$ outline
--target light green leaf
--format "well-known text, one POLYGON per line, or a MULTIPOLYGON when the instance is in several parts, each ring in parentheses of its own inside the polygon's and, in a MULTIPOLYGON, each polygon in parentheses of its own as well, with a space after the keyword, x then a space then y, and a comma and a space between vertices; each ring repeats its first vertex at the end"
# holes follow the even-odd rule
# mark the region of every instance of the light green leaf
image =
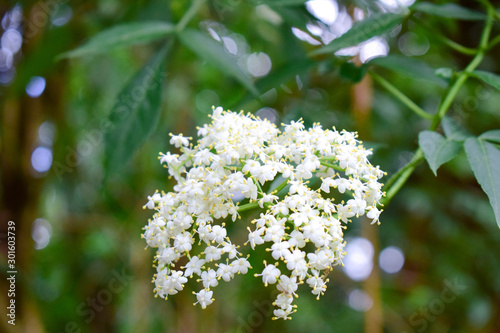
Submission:
POLYGON ((341 36, 335 39, 329 44, 312 52, 311 55, 316 55, 329 53, 333 53, 344 48, 354 46, 371 38, 388 32, 399 24, 401 24, 405 16, 404 14, 385 13, 381 14, 376 14, 356 23, 345 33, 341 36))
POLYGON ((480 139, 485 140, 491 141, 500 144, 500 129, 496 129, 498 130, 492 130, 485 132, 479 136, 480 139))
POLYGON ((438 133, 431 131, 424 131, 419 133, 419 145, 422 150, 427 161, 431 169, 436 176, 437 174, 437 169, 443 164, 455 157, 461 151, 462 145, 458 142, 452 140, 448 140, 438 133))
POLYGON ((472 75, 479 79, 495 88, 495 89, 500 90, 500 76, 490 72, 477 70, 473 71, 472 75))
POLYGON ((106 174, 109 175, 115 172, 125 165, 135 152, 143 143, 155 127, 159 119, 162 91, 165 75, 165 59, 169 46, 164 46, 125 86, 118 95, 117 100, 109 116, 107 130, 105 137, 106 174))
POLYGON ((162 38, 174 32, 174 25, 164 22, 156 21, 150 22, 139 22, 129 23, 112 27, 99 33, 94 36, 87 42, 74 50, 63 53, 57 58, 69 58, 108 52, 111 49, 119 47, 124 47, 153 41, 162 38))
POLYGON ((435 83, 441 86, 446 86, 446 80, 443 79, 437 76, 434 69, 424 62, 415 58, 397 55, 388 55, 390 56, 374 58, 368 62, 371 64, 393 70, 412 79, 420 79, 435 83))
POLYGON ((428 2, 420 2, 420 1, 411 6, 411 9, 416 11, 423 12, 428 14, 442 17, 447 18, 451 18, 465 20, 486 20, 486 15, 482 13, 475 11, 469 9, 456 4, 450 3, 440 5, 428 2))
POLYGON ((186 29, 178 34, 179 38, 183 45, 195 53, 201 58, 215 66, 221 70, 225 74, 231 75, 257 97, 259 94, 253 82, 241 69, 238 65, 236 57, 233 56, 226 52, 222 44, 219 43, 205 34, 199 31, 191 29, 186 29))
POLYGON ((459 124, 452 118, 447 116, 445 116, 442 120, 441 124, 443 128, 443 130, 446 136, 447 140, 459 141, 463 141, 469 137, 471 137, 471 134, 469 133, 459 124))
POLYGON ((498 226, 500 227, 500 150, 495 147, 495 145, 477 138, 470 138, 465 141, 465 148, 466 154, 472 169, 477 180, 488 197, 493 208, 498 226))

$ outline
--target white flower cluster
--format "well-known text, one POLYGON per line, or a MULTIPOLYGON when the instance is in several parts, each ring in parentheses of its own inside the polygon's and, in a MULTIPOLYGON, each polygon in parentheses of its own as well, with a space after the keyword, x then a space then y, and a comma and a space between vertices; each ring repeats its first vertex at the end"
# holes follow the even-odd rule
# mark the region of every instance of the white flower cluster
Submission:
POLYGON ((182 154, 160 154, 160 160, 177 182, 172 192, 152 195, 145 207, 156 211, 145 228, 143 236, 148 246, 157 248, 155 283, 155 293, 163 298, 181 291, 188 279, 196 276, 198 282, 202 282, 203 289, 196 294, 197 301, 203 309, 214 301, 212 287, 217 286, 220 280, 229 281, 237 274, 245 274, 252 268, 248 260, 250 256, 241 254, 239 246, 230 240, 223 220, 230 216, 233 222, 238 220, 243 210, 260 207, 263 212, 251 222, 254 226, 244 225, 240 227, 248 230, 248 243, 252 249, 263 244, 271 254, 261 273, 254 275, 261 277, 264 285, 275 284, 280 293, 275 301, 274 318, 289 319, 295 308, 292 302, 299 285, 305 282, 318 297, 324 293, 328 281, 326 277, 332 267, 339 264, 344 255, 343 226, 352 217, 366 215, 374 223, 378 222, 380 211, 377 207, 383 194, 379 180, 384 174, 380 169, 371 165, 367 158, 372 153, 360 145, 356 134, 347 131, 325 130, 318 124, 307 130, 301 121, 290 123, 281 131, 273 124, 250 115, 225 111, 218 107, 213 110, 212 123, 198 129, 199 140, 195 146, 190 142, 191 138, 173 135, 170 141, 182 154), (336 189, 341 202, 335 203, 332 188, 336 189), (236 201, 237 197, 247 202, 241 205, 236 201))

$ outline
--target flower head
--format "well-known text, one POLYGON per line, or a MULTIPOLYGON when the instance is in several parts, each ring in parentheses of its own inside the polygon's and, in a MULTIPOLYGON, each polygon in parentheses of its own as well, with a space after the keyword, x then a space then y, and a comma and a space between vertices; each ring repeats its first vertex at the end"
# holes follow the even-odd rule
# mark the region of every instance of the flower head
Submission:
POLYGON ((224 111, 219 107, 213 109, 212 122, 199 127, 197 142, 182 135, 171 135, 170 143, 180 150, 180 154, 160 154, 159 159, 177 183, 170 193, 156 192, 148 197, 144 207, 155 211, 144 230, 143 237, 149 247, 156 248, 155 262, 157 271, 154 280, 156 294, 163 298, 180 292, 189 278, 197 275, 204 289, 196 293, 197 304, 204 308, 214 302, 212 289, 222 281, 229 282, 239 274, 247 274, 252 268, 248 259, 255 247, 264 247, 269 253, 269 260, 256 276, 261 278, 264 285, 275 284, 280 293, 275 301, 274 318, 289 319, 296 306, 292 304, 299 285, 305 283, 311 288, 311 293, 318 297, 326 291, 328 280, 326 276, 334 266, 340 263, 344 255, 343 228, 352 218, 366 215, 374 223, 379 223, 380 212, 379 201, 384 194, 379 179, 385 174, 367 160, 372 151, 363 148, 356 133, 325 129, 318 124, 307 130, 302 121, 293 121, 279 130, 275 125, 248 114, 224 111), (245 244, 233 243, 225 223, 233 223, 248 232, 245 244), (251 208, 259 209, 263 212, 249 224, 241 220, 241 212, 251 208), (179 266, 179 259, 186 257, 184 266, 179 266))

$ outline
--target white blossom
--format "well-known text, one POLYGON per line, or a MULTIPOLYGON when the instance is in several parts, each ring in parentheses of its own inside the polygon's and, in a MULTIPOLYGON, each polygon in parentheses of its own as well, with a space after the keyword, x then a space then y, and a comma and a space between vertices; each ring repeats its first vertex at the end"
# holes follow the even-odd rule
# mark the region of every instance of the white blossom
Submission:
POLYGON ((154 292, 163 299, 182 291, 185 283, 195 275, 204 288, 195 294, 198 303, 204 309, 214 301, 212 288, 216 288, 221 280, 228 282, 240 274, 247 274, 252 268, 249 260, 257 247, 262 247, 269 252, 268 259, 260 273, 254 275, 261 278, 264 285, 275 284, 279 294, 274 303, 274 318, 288 319, 296 310, 293 302, 299 283, 308 285, 313 295, 320 297, 326 290, 329 272, 341 262, 345 254, 344 227, 352 218, 365 215, 374 223, 378 224, 381 212, 380 201, 384 194, 379 180, 385 173, 377 166, 371 165, 368 159, 372 152, 362 147, 356 133, 323 128, 320 124, 314 124, 312 128, 306 129, 302 120, 291 122, 280 130, 273 124, 249 114, 230 112, 218 107, 213 109, 211 123, 198 127, 198 138, 194 140, 181 134, 171 135, 170 142, 180 153, 160 153, 159 159, 175 182, 172 192, 166 193, 157 191, 148 196, 143 208, 152 210, 153 215, 144 228, 142 236, 148 246, 156 249, 155 260, 154 292), (242 245, 231 239, 232 230, 247 230, 242 245), (250 223, 244 220, 247 209, 258 209, 261 213, 250 223))

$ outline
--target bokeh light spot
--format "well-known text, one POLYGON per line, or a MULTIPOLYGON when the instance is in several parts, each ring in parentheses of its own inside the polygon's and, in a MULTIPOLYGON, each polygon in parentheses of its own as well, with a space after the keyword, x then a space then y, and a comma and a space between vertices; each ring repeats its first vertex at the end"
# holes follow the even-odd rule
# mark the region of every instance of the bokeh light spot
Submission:
POLYGON ((36 77, 32 77, 26 86, 26 92, 29 96, 34 98, 38 97, 42 94, 45 89, 46 85, 46 81, 43 77, 35 76, 36 77))
POLYGON ((382 270, 383 270, 387 273, 393 274, 399 272, 402 268, 404 264, 405 260, 402 250, 394 246, 390 246, 381 251, 379 258, 379 264, 382 270))

